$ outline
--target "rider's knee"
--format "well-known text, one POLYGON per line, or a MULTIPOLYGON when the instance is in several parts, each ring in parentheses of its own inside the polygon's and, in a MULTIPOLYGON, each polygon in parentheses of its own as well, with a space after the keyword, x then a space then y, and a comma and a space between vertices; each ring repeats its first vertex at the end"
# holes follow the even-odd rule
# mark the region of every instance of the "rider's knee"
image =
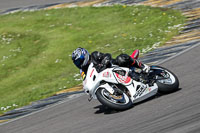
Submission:
POLYGON ((120 54, 118 57, 117 55, 116 62, 119 66, 126 67, 130 67, 133 61, 133 60, 129 55, 125 54, 120 54))

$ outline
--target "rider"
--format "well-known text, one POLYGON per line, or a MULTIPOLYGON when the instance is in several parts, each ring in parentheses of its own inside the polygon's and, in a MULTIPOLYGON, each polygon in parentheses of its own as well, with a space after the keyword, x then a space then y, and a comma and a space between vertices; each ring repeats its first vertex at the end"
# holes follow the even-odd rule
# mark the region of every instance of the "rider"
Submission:
POLYGON ((112 59, 111 54, 107 53, 104 53, 106 54, 96 51, 91 53, 91 56, 89 53, 86 49, 82 48, 78 47, 80 48, 75 49, 72 54, 72 58, 73 62, 80 70, 81 75, 83 78, 83 79, 85 78, 85 74, 87 74, 87 70, 90 63, 92 62, 97 70, 97 72, 99 72, 103 69, 110 67, 113 64, 118 65, 122 67, 134 68, 133 67, 141 68, 144 73, 148 73, 150 69, 151 68, 147 65, 142 63, 136 59, 131 58, 129 55, 125 54, 120 54, 120 55, 115 58, 117 59, 112 59))

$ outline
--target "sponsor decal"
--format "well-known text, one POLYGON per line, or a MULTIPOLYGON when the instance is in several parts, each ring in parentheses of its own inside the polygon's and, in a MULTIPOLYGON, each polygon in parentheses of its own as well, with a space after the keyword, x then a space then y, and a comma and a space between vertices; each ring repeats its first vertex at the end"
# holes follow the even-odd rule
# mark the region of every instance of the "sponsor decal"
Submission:
POLYGON ((94 71, 94 69, 93 69, 90 75, 90 77, 91 77, 94 71))
POLYGON ((130 77, 126 75, 127 76, 123 76, 117 73, 115 73, 116 76, 119 82, 127 84, 131 82, 131 78, 130 77))
POLYGON ((138 90, 134 96, 132 97, 136 98, 137 98, 137 97, 142 95, 146 89, 145 87, 140 87, 140 89, 138 89, 138 90))
POLYGON ((151 91, 151 88, 148 88, 149 92, 151 91))
POLYGON ((103 75, 103 77, 110 78, 108 77, 112 77, 111 76, 110 72, 104 72, 103 75))

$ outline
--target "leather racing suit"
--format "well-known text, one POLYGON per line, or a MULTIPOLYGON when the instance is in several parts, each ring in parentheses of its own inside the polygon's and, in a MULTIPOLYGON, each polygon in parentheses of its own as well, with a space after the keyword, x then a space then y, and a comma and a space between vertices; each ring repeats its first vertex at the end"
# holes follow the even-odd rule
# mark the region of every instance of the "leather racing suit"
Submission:
POLYGON ((103 70, 112 66, 112 64, 121 66, 122 67, 126 67, 130 68, 134 67, 144 69, 145 65, 146 64, 141 63, 139 60, 131 58, 129 55, 125 54, 120 54, 120 55, 115 58, 117 59, 112 59, 112 58, 111 54, 107 53, 102 53, 97 51, 93 51, 95 52, 91 53, 89 61, 87 65, 83 66, 80 70, 81 75, 84 80, 85 78, 85 74, 87 74, 87 70, 89 65, 91 62, 93 63, 95 68, 96 68, 97 72, 99 72, 103 70))

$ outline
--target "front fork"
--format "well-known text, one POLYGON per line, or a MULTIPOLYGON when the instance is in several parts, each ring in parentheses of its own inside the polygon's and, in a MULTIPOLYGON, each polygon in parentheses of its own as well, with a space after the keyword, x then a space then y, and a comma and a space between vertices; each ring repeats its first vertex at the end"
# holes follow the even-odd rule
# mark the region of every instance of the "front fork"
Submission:
POLYGON ((107 83, 100 85, 94 92, 90 93, 89 92, 89 96, 88 101, 90 101, 94 98, 96 98, 96 92, 99 88, 103 88, 107 90, 110 94, 114 94, 115 90, 107 83))

